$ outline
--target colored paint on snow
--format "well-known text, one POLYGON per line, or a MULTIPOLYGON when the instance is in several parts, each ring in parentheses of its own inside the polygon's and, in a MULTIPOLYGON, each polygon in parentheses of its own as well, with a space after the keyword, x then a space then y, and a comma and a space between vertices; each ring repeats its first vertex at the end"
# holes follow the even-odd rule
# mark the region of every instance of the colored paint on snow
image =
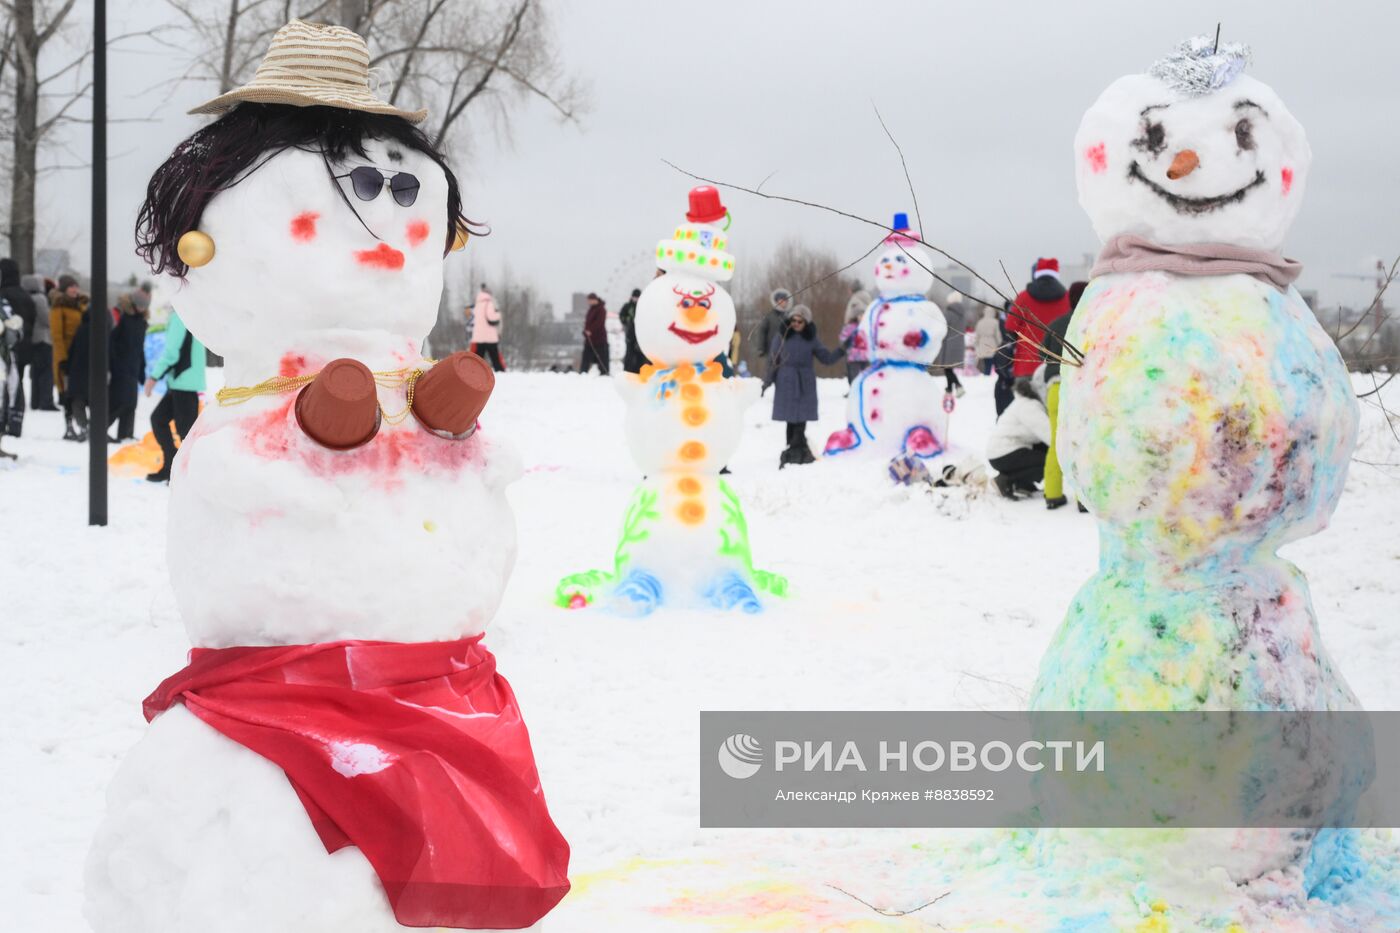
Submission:
POLYGON ((1091 171, 1097 174, 1103 173, 1107 168, 1107 159, 1105 143, 1101 141, 1085 149, 1085 157, 1091 171))
POLYGON ((682 413, 683 420, 689 425, 696 427, 704 424, 710 415, 705 407, 696 405, 685 408, 682 413))
POLYGON ((693 525, 703 523, 706 513, 704 505, 697 501, 686 501, 678 508, 678 515, 681 521, 686 524, 693 525))
POLYGON ((430 233, 430 226, 425 220, 413 220, 408 223, 406 229, 406 238, 411 247, 417 247, 427 239, 430 233))
POLYGON ((314 211, 305 211, 293 217, 290 223, 290 234, 293 239, 302 242, 309 242, 315 238, 317 231, 317 221, 320 215, 314 211))
POLYGON ((698 441, 688 441, 679 448, 678 453, 679 458, 684 461, 694 461, 704 459, 706 452, 706 448, 704 444, 698 441))
POLYGON ((1288 195, 1292 189, 1294 178, 1294 173, 1292 167, 1286 166, 1281 169, 1281 190, 1284 195, 1288 195))
POLYGON ((383 269, 391 271, 397 271, 403 268, 405 258, 403 253, 385 243, 380 242, 375 249, 358 251, 354 254, 357 262, 367 267, 383 269))

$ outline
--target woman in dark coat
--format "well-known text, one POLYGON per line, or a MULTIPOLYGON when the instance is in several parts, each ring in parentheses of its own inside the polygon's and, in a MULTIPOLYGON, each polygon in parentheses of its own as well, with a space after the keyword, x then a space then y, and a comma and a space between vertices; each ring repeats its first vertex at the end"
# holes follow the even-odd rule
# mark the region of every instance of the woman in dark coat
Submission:
POLYGON ((787 446, 780 458, 780 469, 790 463, 803 464, 814 462, 815 457, 811 451, 806 436, 806 423, 818 419, 818 405, 814 358, 826 364, 833 364, 845 357, 845 348, 828 349, 817 340, 810 309, 804 305, 798 305, 790 312, 784 330, 773 337, 768 358, 771 364, 765 386, 775 386, 772 420, 787 422, 787 446))
POLYGON ((135 418, 140 386, 144 382, 146 365, 144 347, 147 324, 146 314, 149 300, 140 292, 118 296, 117 305, 120 315, 110 337, 110 379, 109 400, 110 410, 109 425, 118 424, 117 435, 111 439, 116 442, 134 438, 135 418))

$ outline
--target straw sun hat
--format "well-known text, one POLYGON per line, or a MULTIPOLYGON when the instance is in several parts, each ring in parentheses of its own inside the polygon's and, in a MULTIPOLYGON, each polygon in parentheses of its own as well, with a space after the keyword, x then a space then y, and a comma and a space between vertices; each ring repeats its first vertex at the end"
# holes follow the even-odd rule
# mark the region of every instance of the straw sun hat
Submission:
POLYGON ((295 106, 325 106, 401 117, 416 124, 427 118, 427 110, 406 111, 395 107, 377 97, 370 88, 369 51, 364 38, 354 31, 341 27, 293 20, 277 31, 251 82, 213 99, 191 110, 190 114, 211 114, 223 112, 242 102, 285 104, 295 106))

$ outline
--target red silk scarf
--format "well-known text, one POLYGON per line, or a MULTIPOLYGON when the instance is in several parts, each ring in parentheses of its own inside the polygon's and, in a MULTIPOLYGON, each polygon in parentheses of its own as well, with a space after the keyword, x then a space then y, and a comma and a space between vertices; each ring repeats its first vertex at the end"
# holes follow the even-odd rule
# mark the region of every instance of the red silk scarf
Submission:
POLYGON ((408 643, 349 641, 310 645, 192 649, 189 666, 164 681, 142 705, 148 721, 177 702, 219 732, 283 768, 328 853, 349 845, 358 847, 376 871, 398 922, 408 927, 522 928, 544 916, 568 891, 568 846, 548 815, 525 726, 509 683, 496 673, 495 658, 475 637, 452 642, 408 643))

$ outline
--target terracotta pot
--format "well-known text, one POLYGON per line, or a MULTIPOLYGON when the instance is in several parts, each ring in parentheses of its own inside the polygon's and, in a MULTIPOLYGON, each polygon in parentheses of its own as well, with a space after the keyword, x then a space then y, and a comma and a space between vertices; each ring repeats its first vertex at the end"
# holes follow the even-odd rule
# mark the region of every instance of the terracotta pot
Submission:
POLYGON ((412 408, 413 414, 426 428, 442 436, 456 438, 469 436, 494 387, 495 375, 489 364, 477 354, 459 350, 436 364, 416 380, 412 408))
POLYGON ((295 405, 295 413, 298 423, 307 436, 322 446, 336 450, 349 450, 363 445, 373 438, 379 429, 380 416, 375 378, 365 365, 355 360, 343 358, 328 363, 310 384, 304 387, 298 395, 295 405))

